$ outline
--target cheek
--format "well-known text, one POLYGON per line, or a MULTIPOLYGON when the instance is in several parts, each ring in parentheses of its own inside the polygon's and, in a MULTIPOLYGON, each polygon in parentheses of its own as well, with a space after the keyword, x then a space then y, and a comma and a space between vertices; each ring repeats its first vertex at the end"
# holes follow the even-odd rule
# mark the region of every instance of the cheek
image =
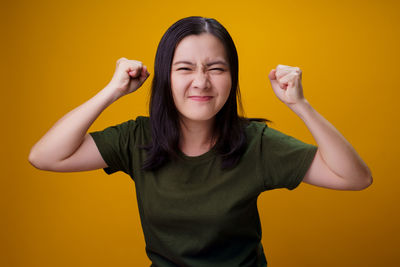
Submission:
POLYGON ((182 100, 181 102, 182 97, 180 92, 176 88, 172 87, 172 95, 174 104, 177 109, 179 109, 179 108, 182 104, 181 105, 182 100))
POLYGON ((171 79, 171 86, 173 93, 174 94, 178 96, 184 93, 184 89, 188 82, 185 79, 181 77, 175 77, 172 74, 171 79))
POLYGON ((171 77, 171 88, 172 96, 173 96, 175 103, 177 99, 177 98, 180 94, 180 86, 181 88, 180 84, 179 80, 178 80, 172 76, 171 77))
POLYGON ((219 92, 222 98, 227 99, 229 95, 231 90, 232 84, 230 76, 227 77, 220 77, 222 78, 216 81, 218 84, 219 85, 218 88, 220 88, 220 92, 219 92))
POLYGON ((174 103, 175 107, 176 108, 178 112, 182 112, 185 108, 186 103, 185 102, 185 96, 186 92, 185 87, 186 89, 186 83, 185 79, 182 79, 182 77, 174 77, 172 74, 171 79, 171 90, 174 103))

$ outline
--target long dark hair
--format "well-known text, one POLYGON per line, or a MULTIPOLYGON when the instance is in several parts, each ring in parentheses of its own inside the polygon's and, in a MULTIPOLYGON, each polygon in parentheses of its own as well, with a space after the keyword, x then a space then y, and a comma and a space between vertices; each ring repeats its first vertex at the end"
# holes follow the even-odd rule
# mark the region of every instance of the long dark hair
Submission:
POLYGON ((160 167, 169 160, 176 158, 179 147, 180 128, 179 115, 175 106, 171 90, 171 82, 170 78, 171 66, 175 50, 180 41, 187 36, 192 35, 198 35, 204 33, 209 33, 217 37, 224 45, 228 59, 230 69, 232 86, 229 97, 224 105, 216 115, 213 136, 217 136, 217 141, 215 145, 215 149, 222 159, 222 168, 225 169, 235 166, 243 153, 246 146, 246 139, 244 131, 244 126, 250 121, 238 116, 238 104, 241 111, 243 111, 242 107, 239 87, 238 82, 238 57, 236 48, 231 37, 225 28, 215 19, 196 16, 192 16, 180 20, 174 23, 164 34, 158 46, 155 59, 154 72, 151 89, 150 105, 149 108, 152 140, 150 144, 145 147, 147 151, 147 158, 142 167, 145 170, 155 170, 160 167))

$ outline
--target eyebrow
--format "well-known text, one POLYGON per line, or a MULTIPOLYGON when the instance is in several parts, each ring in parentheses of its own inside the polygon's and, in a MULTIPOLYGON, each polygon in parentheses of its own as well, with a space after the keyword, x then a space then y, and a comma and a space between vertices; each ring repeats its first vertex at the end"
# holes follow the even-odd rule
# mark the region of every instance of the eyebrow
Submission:
MULTIPOLYGON (((210 62, 205 65, 208 66, 209 66, 217 64, 221 64, 227 66, 229 65, 224 61, 218 60, 216 61, 210 62)), ((178 61, 173 64, 174 65, 183 64, 194 65, 195 65, 195 64, 189 61, 178 61)))

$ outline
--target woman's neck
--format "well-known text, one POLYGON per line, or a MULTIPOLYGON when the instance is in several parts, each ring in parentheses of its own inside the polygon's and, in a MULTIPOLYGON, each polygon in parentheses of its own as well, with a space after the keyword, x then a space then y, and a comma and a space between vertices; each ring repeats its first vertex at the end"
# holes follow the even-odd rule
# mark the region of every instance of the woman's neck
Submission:
POLYGON ((207 152, 214 146, 215 142, 215 138, 213 138, 213 134, 214 120, 204 121, 190 121, 182 119, 180 124, 181 134, 179 144, 180 149, 185 155, 190 156, 198 156, 203 154, 207 152))

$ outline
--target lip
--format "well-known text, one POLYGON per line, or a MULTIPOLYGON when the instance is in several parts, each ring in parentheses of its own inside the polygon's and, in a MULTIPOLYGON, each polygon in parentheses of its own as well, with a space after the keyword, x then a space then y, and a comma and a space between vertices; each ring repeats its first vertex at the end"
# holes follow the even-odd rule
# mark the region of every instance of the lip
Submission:
POLYGON ((214 97, 210 96, 189 96, 189 99, 196 101, 204 102, 207 101, 211 100, 214 97))

